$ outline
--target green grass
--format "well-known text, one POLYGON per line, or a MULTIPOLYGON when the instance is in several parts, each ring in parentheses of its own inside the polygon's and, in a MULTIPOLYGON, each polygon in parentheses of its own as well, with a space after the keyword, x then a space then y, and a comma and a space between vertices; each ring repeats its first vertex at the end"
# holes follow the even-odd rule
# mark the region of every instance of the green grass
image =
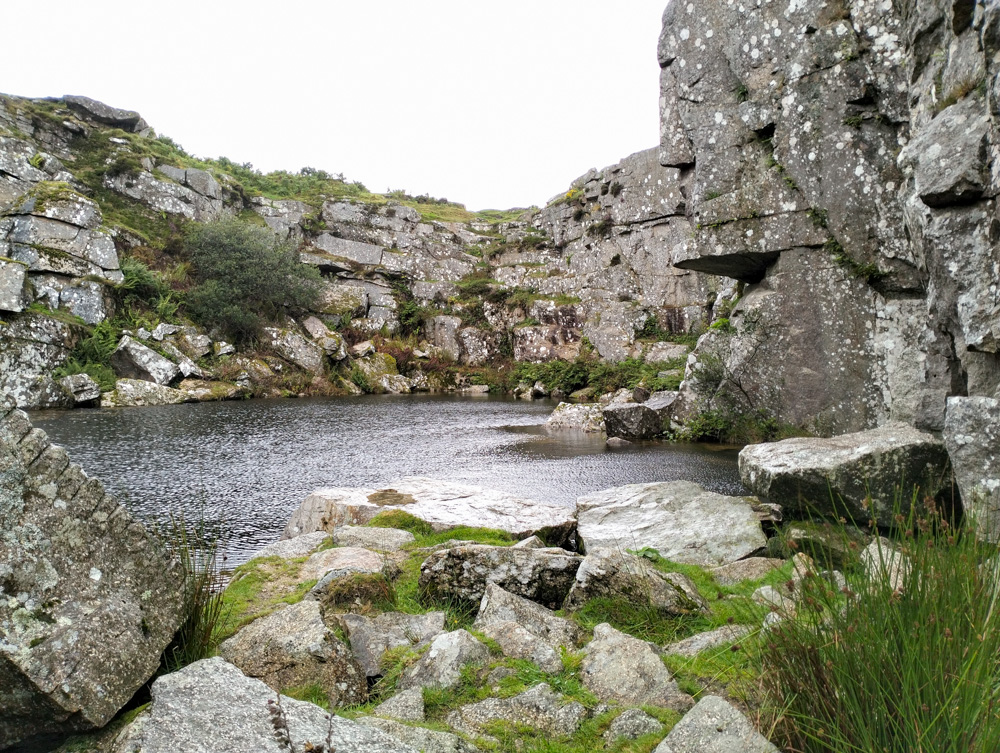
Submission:
MULTIPOLYGON (((758 668, 769 696, 769 708, 776 719, 779 744, 804 753, 868 751, 958 753, 983 753, 1000 750, 1000 671, 1000 623, 996 614, 1000 597, 1000 567, 995 546, 977 540, 970 529, 958 527, 931 511, 896 520, 904 534, 899 544, 912 566, 900 585, 883 576, 869 581, 859 574, 850 574, 846 592, 836 591, 819 578, 806 579, 798 616, 769 631, 764 639, 758 668)), ((879 568, 891 554, 881 548, 879 568)))

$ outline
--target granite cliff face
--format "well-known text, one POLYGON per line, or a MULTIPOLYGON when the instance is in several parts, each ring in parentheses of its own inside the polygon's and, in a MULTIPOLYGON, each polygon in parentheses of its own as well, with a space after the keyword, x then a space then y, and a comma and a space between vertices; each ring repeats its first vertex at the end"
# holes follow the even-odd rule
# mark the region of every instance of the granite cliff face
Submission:
POLYGON ((738 3, 725 0, 695 0, 669 4, 660 41, 662 133, 659 162, 678 171, 688 190, 685 212, 694 232, 674 252, 677 266, 739 280, 741 295, 730 316, 702 338, 688 366, 681 417, 704 411, 759 412, 825 436, 863 429, 896 418, 933 431, 943 429, 947 396, 993 395, 1000 381, 997 347, 998 320, 997 173, 997 48, 1000 8, 997 2, 846 0, 738 3))

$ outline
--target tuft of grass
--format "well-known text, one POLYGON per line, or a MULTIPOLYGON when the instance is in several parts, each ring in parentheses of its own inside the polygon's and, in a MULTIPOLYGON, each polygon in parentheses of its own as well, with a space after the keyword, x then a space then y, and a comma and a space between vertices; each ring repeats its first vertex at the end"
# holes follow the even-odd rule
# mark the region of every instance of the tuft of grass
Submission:
POLYGON ((795 751, 934 751, 938 753, 985 753, 1000 750, 1000 689, 998 682, 1000 565, 995 546, 979 541, 970 527, 945 519, 928 500, 924 511, 896 516, 904 535, 898 545, 911 567, 898 584, 886 575, 892 554, 888 545, 878 545, 877 576, 869 580, 858 574, 849 575, 848 585, 840 592, 820 578, 805 578, 798 618, 782 622, 766 633, 760 655, 760 667, 780 742, 795 751))

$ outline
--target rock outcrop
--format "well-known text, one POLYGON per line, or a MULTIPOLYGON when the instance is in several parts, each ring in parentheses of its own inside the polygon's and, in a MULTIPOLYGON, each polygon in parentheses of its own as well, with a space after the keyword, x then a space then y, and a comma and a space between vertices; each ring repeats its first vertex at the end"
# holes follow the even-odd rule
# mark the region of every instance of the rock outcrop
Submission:
POLYGON ((104 491, 102 483, 86 475, 60 447, 50 444, 44 432, 32 427, 26 415, 7 396, 0 396, 0 749, 36 736, 99 728, 108 722, 152 675, 182 619, 182 575, 180 567, 132 516, 104 491))

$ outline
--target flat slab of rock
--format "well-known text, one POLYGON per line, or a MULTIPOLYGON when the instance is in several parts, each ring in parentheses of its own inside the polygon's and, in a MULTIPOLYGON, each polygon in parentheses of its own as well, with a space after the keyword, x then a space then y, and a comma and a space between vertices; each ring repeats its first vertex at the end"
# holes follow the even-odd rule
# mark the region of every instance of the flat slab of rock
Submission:
POLYGON ((445 613, 439 611, 418 615, 412 615, 395 612, 382 613, 374 618, 353 614, 339 614, 334 618, 347 635, 353 652, 369 678, 381 675, 381 661, 386 651, 390 649, 405 646, 419 647, 428 643, 444 631, 445 613))
POLYGON ((590 600, 596 598, 623 598, 635 603, 647 604, 666 614, 677 616, 701 613, 707 610, 708 606, 689 577, 679 573, 662 573, 643 558, 629 554, 618 549, 598 548, 587 555, 578 569, 572 586, 563 604, 564 608, 570 610, 580 609, 590 600))
MULTIPOLYGON (((275 739, 267 702, 276 700, 277 694, 261 681, 244 676, 240 670, 218 657, 194 663, 177 672, 162 676, 152 685, 152 705, 116 739, 111 753, 220 753, 284 753, 288 750, 275 739)), ((302 752, 307 742, 317 745, 324 743, 328 734, 337 753, 418 753, 416 749, 377 729, 335 716, 331 717, 319 706, 282 696, 281 703, 286 715, 294 749, 302 752)))
POLYGON ((916 485, 921 489, 920 496, 930 495, 947 504, 952 500, 949 459, 944 443, 929 434, 903 423, 893 422, 876 429, 828 438, 795 438, 773 443, 749 445, 739 453, 740 480, 755 494, 764 500, 782 505, 786 509, 837 516, 846 514, 863 525, 874 515, 880 525, 893 526, 893 502, 899 498, 905 515, 916 485), (842 500, 835 510, 831 499, 842 500))
POLYGON ((601 405, 597 403, 574 403, 560 402, 546 422, 546 427, 552 429, 562 429, 582 431, 588 433, 602 433, 606 430, 601 405))
POLYGON ((785 560, 775 558, 759 557, 752 557, 741 560, 709 570, 720 586, 731 586, 747 580, 758 580, 764 578, 774 570, 784 566, 785 560))
POLYGON ((386 560, 384 556, 366 549, 355 547, 337 547, 312 554, 300 569, 300 576, 303 580, 318 579, 317 588, 325 581, 354 574, 373 574, 381 572, 386 565, 386 560))
POLYGON ((317 490, 303 501, 286 526, 283 539, 318 530, 332 531, 338 525, 362 525, 384 510, 401 509, 425 521, 438 531, 457 526, 472 526, 505 530, 520 539, 538 533, 552 545, 567 544, 575 530, 576 520, 573 510, 471 485, 420 477, 408 477, 394 482, 380 489, 354 488, 330 488, 317 490))
POLYGON ((717 696, 704 696, 674 727, 653 753, 779 753, 778 748, 761 735, 739 711, 725 700, 717 696))
POLYGON ((331 708, 362 703, 367 699, 367 685, 365 672, 346 646, 340 642, 323 622, 318 601, 305 600, 285 607, 255 620, 219 646, 219 654, 250 677, 258 678, 277 691, 284 688, 317 685, 326 691, 331 708))
POLYGON ((578 536, 584 549, 603 547, 637 550, 647 547, 655 549, 664 557, 673 561, 710 567, 720 565, 746 557, 767 544, 757 513, 748 498, 727 496, 708 491, 693 482, 673 481, 622 486, 578 498, 578 536))
POLYGON ((567 736, 573 734, 586 718, 587 712, 583 705, 575 701, 570 702, 552 690, 548 683, 542 683, 512 698, 490 698, 480 702, 464 706, 450 714, 446 721, 453 729, 475 736, 482 735, 482 729, 492 722, 500 721, 515 725, 523 725, 555 735, 567 736))
POLYGON ((558 548, 529 549, 483 545, 461 546, 432 553, 422 564, 419 584, 426 592, 441 598, 453 598, 479 602, 485 593, 487 584, 494 583, 508 592, 554 608, 560 605, 571 587, 582 558, 558 548))
POLYGON ((428 651, 412 666, 405 671, 399 683, 401 690, 416 687, 439 688, 449 688, 459 684, 461 667, 471 663, 484 664, 489 660, 489 649, 466 630, 460 629, 447 633, 443 633, 433 640, 428 651))
POLYGON ((26 413, 14 409, 14 400, 0 393, 0 748, 8 748, 39 734, 62 734, 104 726, 152 675, 183 617, 180 564, 169 558, 141 524, 78 465, 72 463, 65 449, 51 444, 44 431, 33 429, 26 413))
POLYGON ((744 625, 727 625, 716 629, 694 635, 686 639, 666 645, 663 649, 664 653, 677 655, 691 658, 704 651, 712 649, 718 649, 732 644, 740 640, 752 631, 751 627, 744 625))
POLYGON ((415 540, 415 536, 411 532, 399 529, 376 527, 342 526, 335 529, 332 535, 335 545, 346 547, 361 547, 375 551, 398 551, 415 540))
POLYGON ((395 720, 375 717, 359 718, 360 724, 376 728, 417 749, 424 753, 478 753, 480 749, 467 742, 456 734, 407 725, 395 720))
POLYGON ((309 556, 330 537, 324 532, 320 531, 294 538, 275 542, 257 551, 250 559, 254 559, 275 556, 288 559, 309 556))
POLYGON ((1000 400, 982 397, 949 397, 947 405, 943 438, 950 457, 965 509, 982 533, 992 542, 1000 541, 1000 400))
POLYGON ((139 379, 118 379, 114 390, 101 395, 101 408, 120 407, 142 407, 180 404, 194 400, 191 395, 181 390, 139 379))
POLYGON ((629 706, 648 705, 685 711, 693 705, 693 699, 681 690, 651 644, 618 631, 605 622, 594 628, 594 639, 585 649, 586 655, 581 665, 580 674, 583 685, 602 700, 613 701, 629 706))

